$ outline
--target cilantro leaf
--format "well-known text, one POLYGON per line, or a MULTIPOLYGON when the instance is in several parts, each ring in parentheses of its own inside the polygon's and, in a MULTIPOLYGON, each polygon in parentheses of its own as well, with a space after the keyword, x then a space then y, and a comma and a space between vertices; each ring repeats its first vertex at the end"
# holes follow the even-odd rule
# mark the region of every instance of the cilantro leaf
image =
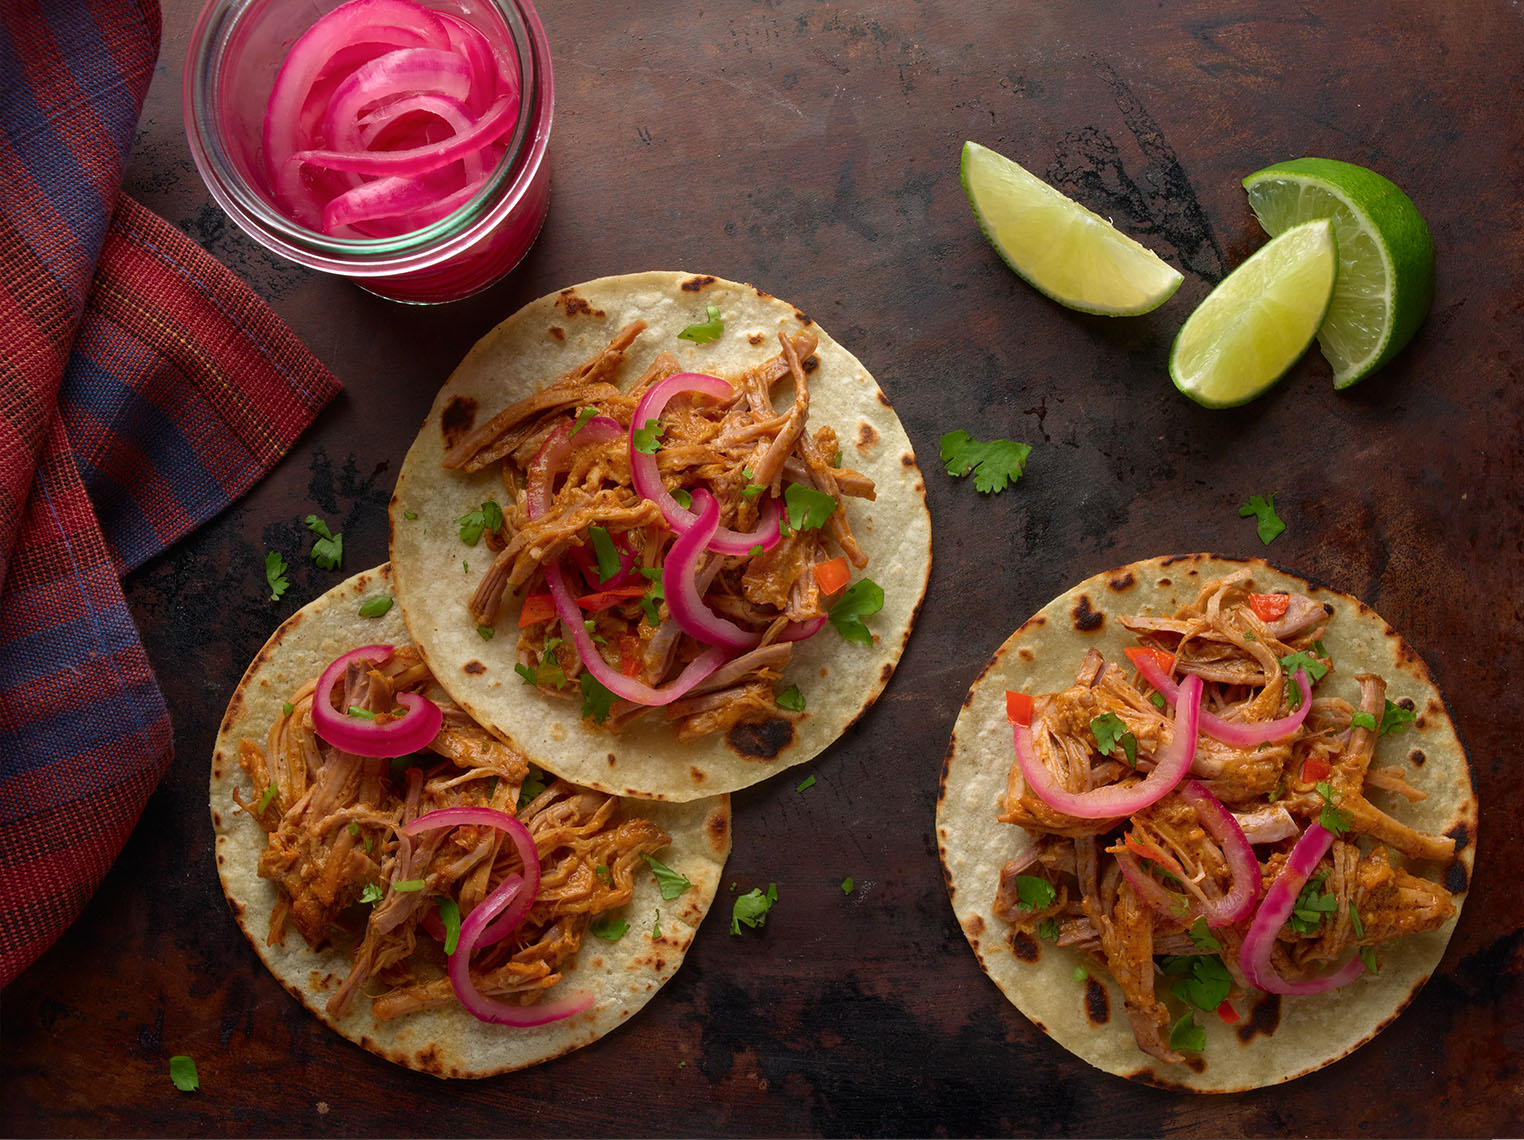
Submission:
POLYGON ((1365 935, 1363 922, 1353 899, 1348 902, 1348 908, 1350 916, 1352 929, 1357 939, 1363 939, 1365 935))
POLYGON ((940 442, 940 456, 949 475, 963 477, 974 471, 976 490, 984 494, 997 493, 1020 479, 1032 447, 1024 443, 1007 440, 977 441, 966 431, 956 430, 942 435, 940 442))
POLYGON ((655 876, 662 898, 669 901, 680 896, 692 887, 692 883, 686 876, 674 871, 648 854, 642 853, 642 857, 655 876))
POLYGON ((868 578, 862 578, 846 589, 828 612, 829 621, 842 637, 848 641, 872 647, 873 636, 861 618, 878 612, 883 608, 884 596, 882 588, 868 578))
POLYGON ((775 702, 779 707, 792 711, 803 711, 806 706, 805 698, 796 683, 792 684, 775 695, 775 702))
POLYGON ((469 512, 456 520, 461 541, 468 546, 475 547, 484 532, 494 533, 502 527, 504 518, 500 505, 494 500, 489 499, 481 504, 479 508, 469 512))
POLYGON ((1127 759, 1128 766, 1136 767, 1137 755, 1137 741, 1135 736, 1116 713, 1107 713, 1092 720, 1089 726, 1101 755, 1110 757, 1118 745, 1122 747, 1127 759))
POLYGON ((1370 946, 1361 946, 1358 950, 1357 955, 1362 963, 1371 974, 1379 974, 1379 967, 1376 960, 1374 948, 1370 946))
POLYGON ((816 782, 816 778, 812 773, 796 786, 796 791, 802 792, 814 786, 816 782))
POLYGON ((1336 835, 1341 835, 1352 826, 1353 818, 1349 811, 1336 806, 1340 795, 1327 780, 1323 780, 1315 785, 1317 791, 1326 803, 1320 814, 1319 821, 1322 826, 1336 835))
MULTIPOLYGON (((1313 654, 1303 651, 1299 651, 1279 659, 1282 670, 1290 678, 1299 670, 1305 670, 1310 685, 1314 685, 1328 673, 1328 668, 1313 654)), ((1286 687, 1286 696, 1289 708, 1294 711, 1300 707, 1302 697, 1300 685, 1292 684, 1286 687)))
POLYGON ((706 305, 706 321, 689 325, 676 335, 681 339, 686 339, 699 344, 711 342, 722 335, 724 326, 720 311, 716 306, 706 305))
POLYGON ((1255 516, 1256 520, 1257 533, 1262 543, 1267 546, 1287 528, 1274 509, 1274 502, 1277 492, 1266 496, 1253 496, 1239 507, 1239 517, 1255 516))
POLYGON ((642 427, 632 429, 632 442, 635 450, 645 454, 654 455, 660 448, 660 438, 666 428, 657 418, 649 418, 642 427))
POLYGON ((592 922, 588 928, 590 933, 601 940, 612 943, 620 940, 630 927, 628 921, 609 915, 604 915, 592 922))
POLYGON ((1389 700, 1386 702, 1379 728, 1378 735, 1384 735, 1404 732, 1408 725, 1416 722, 1416 711, 1394 703, 1389 700))
POLYGON ((1202 949, 1214 953, 1220 953, 1223 948, 1220 942, 1211 932, 1204 916, 1199 916, 1192 925, 1188 932, 1193 944, 1202 949))
POLYGON ((1337 899, 1333 894, 1321 892, 1321 888, 1328 875, 1326 871, 1315 876, 1306 883, 1299 894, 1287 923, 1294 931, 1305 934, 1316 934, 1324 916, 1333 913, 1337 908, 1337 899))
POLYGON ((495 634, 495 627, 484 625, 478 625, 475 630, 484 641, 491 641, 495 634))
POLYGON ((522 812, 527 806, 544 793, 548 785, 544 772, 530 764, 526 777, 520 787, 515 812, 522 812))
POLYGON ((758 888, 754 888, 746 894, 737 897, 733 902, 731 928, 731 934, 739 935, 743 924, 750 928, 764 927, 767 916, 778 897, 776 884, 771 882, 765 894, 758 888))
POLYGON ((288 701, 283 703, 283 714, 288 717, 292 716, 295 710, 295 705, 288 701))
POLYGON ((675 488, 670 492, 674 500, 685 510, 691 509, 692 501, 692 496, 690 492, 683 488, 675 488))
POLYGON ((1040 939, 1050 942, 1056 942, 1059 936, 1059 927, 1056 919, 1050 916, 1042 920, 1037 927, 1037 934, 1040 939))
POLYGON ((1373 732, 1377 731, 1377 722, 1375 716, 1365 711, 1356 711, 1351 718, 1351 728, 1362 728, 1373 732))
POLYGON ((367 883, 363 888, 359 896, 359 903, 374 903, 379 901, 383 898, 384 894, 380 886, 374 883, 367 883))
POLYGON ((1205 1048, 1205 1036, 1204 1029, 1196 1023, 1194 1013, 1189 1010, 1175 1023, 1171 1029, 1169 1040, 1169 1048, 1176 1051, 1199 1052, 1205 1048))
POLYGON ((606 528, 597 525, 588 527, 598 566, 600 583, 606 582, 621 570, 621 562, 619 552, 606 528))
POLYGON ((277 794, 277 785, 273 780, 267 787, 261 796, 256 807, 255 814, 260 815, 266 810, 277 794))
POLYGON ((407 880, 393 880, 391 885, 394 890, 403 893, 413 893, 423 890, 426 884, 424 879, 409 879, 407 880))
POLYGON ((653 925, 651 936, 653 940, 662 938, 660 923, 660 911, 657 909, 654 916, 653 925))
POLYGON ((197 1069, 193 1059, 186 1055, 175 1055, 169 1059, 169 1073, 172 1081, 177 1089, 182 1092, 193 1092, 199 1089, 199 1078, 197 1069))
POLYGON ((837 501, 833 496, 799 483, 790 483, 784 492, 784 496, 789 524, 795 530, 817 529, 823 527, 837 508, 837 501))
POLYGON ((366 600, 359 608, 358 613, 361 618, 378 618, 385 615, 392 608, 393 600, 389 595, 377 595, 366 600))
POLYGON ((1027 875, 1018 875, 1015 880, 1019 905, 1024 909, 1033 911, 1045 909, 1053 905, 1056 900, 1057 892, 1053 885, 1040 877, 1027 875))
POLYGON ((454 899, 446 897, 436 898, 436 907, 446 932, 443 948, 446 955, 454 954, 458 945, 461 923, 461 917, 458 904, 454 899))
POLYGON ((1189 972, 1171 985, 1170 990, 1175 996, 1198 1009, 1208 1012, 1215 1011, 1227 997, 1232 987, 1232 978, 1221 958, 1216 953, 1187 956, 1189 972))
POLYGON ((843 893, 850 895, 855 887, 854 879, 849 875, 840 884, 843 893))
POLYGON ((593 418, 598 414, 598 409, 593 406, 586 406, 579 409, 575 418, 573 427, 567 438, 572 438, 593 418))
POLYGON ((579 678, 579 684, 583 699, 581 714, 584 718, 588 717, 601 724, 607 719, 615 697, 590 671, 584 671, 579 678))
POLYGON ((278 601, 289 587, 289 580, 285 577, 288 567, 282 556, 277 551, 268 551, 265 557, 265 571, 266 581, 272 592, 270 597, 270 601, 278 601))
POLYGON ((331 533, 325 522, 314 514, 309 514, 304 521, 304 525, 317 537, 311 552, 311 557, 320 568, 331 571, 339 569, 342 563, 342 534, 331 533))

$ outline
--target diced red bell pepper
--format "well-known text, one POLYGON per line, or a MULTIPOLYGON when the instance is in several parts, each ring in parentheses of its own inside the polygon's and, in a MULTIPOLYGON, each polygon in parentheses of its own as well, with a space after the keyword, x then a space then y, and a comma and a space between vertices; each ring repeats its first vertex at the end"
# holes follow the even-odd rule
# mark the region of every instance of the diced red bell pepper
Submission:
POLYGON ((1216 1013, 1225 1023, 1230 1025, 1234 1024, 1240 1020, 1241 1016, 1226 998, 1217 1008, 1216 1013))
POLYGON ((1127 657, 1137 666, 1140 658, 1151 659, 1166 675, 1171 672, 1175 663, 1174 655, 1156 647, 1129 647, 1124 650, 1127 657))
POLYGON ((549 593, 526 595, 519 613, 517 625, 521 629, 556 617, 555 602, 549 593))
POLYGON ((1310 755, 1304 761, 1301 774, 1302 783, 1315 784, 1331 775, 1331 764, 1323 755, 1310 755))
POLYGON ((1013 725, 1030 726, 1033 712, 1033 699, 1030 695, 1007 690, 1006 695, 1006 708, 1008 719, 1013 725))
POLYGON ((1283 593, 1271 594, 1258 594, 1252 593, 1247 596, 1251 608, 1261 621, 1268 623, 1275 621, 1285 615, 1289 607, 1289 595, 1283 593))
POLYGON ((821 590, 826 596, 834 595, 846 585, 850 577, 847 560, 844 556, 839 556, 824 562, 814 564, 814 574, 821 590))
POLYGON ((609 608, 625 600, 642 596, 646 593, 647 587, 639 585, 633 585, 591 593, 577 599, 577 604, 585 611, 595 613, 609 608))

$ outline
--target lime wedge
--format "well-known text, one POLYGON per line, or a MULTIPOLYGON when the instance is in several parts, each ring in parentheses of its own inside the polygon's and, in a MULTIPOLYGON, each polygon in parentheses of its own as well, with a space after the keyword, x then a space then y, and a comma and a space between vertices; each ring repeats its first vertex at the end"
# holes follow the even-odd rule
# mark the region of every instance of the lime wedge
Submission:
POLYGON ((976 218, 988 241, 1015 272, 1047 296, 1067 307, 1100 315, 1135 315, 1152 311, 1170 297, 1184 279, 1180 273, 1148 249, 1002 155, 970 141, 963 145, 960 178, 976 218))
POLYGON ((1313 218, 1332 218, 1340 257, 1338 279, 1332 303, 1317 336, 1323 353, 1333 368, 1335 388, 1346 388, 1382 366, 1409 342, 1431 305, 1435 282, 1435 252, 1429 229, 1410 198, 1391 181, 1361 166, 1329 159, 1303 158, 1268 167, 1242 180, 1253 210, 1266 232, 1273 237, 1313 218))
POLYGON ((1269 242, 1224 279, 1189 316, 1175 339, 1169 363, 1172 380, 1183 393, 1206 407, 1238 406, 1266 391, 1306 352, 1328 311, 1340 265, 1333 224, 1324 218, 1292 228, 1269 242))

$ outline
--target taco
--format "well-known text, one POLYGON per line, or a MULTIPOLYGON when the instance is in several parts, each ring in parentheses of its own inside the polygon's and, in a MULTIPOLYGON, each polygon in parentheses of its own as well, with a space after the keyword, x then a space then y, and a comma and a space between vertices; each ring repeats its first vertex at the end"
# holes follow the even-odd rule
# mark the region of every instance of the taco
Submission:
POLYGON ((651 272, 594 280, 533 301, 482 339, 444 385, 401 470, 390 510, 392 563, 408 628, 440 683, 475 719, 566 780, 619 794, 680 801, 741 788, 815 756, 844 732, 879 695, 901 656, 930 573, 930 527, 924 486, 909 440, 884 394, 858 360, 794 307, 752 287, 706 276, 651 272))
POLYGON ((346 580, 287 619, 254 658, 228 705, 213 755, 210 789, 218 874, 237 921, 266 965, 291 993, 337 1032, 384 1058, 441 1077, 479 1077, 516 1069, 564 1054, 607 1033, 639 1009, 677 969, 713 899, 731 842, 728 796, 682 805, 626 801, 537 773, 518 752, 474 723, 438 688, 406 634, 387 565, 346 580))
POLYGON ((1467 760, 1439 693, 1417 655, 1376 613, 1355 599, 1252 561, 1192 555, 1140 562, 1091 577, 1055 599, 1011 635, 974 683, 956 723, 942 777, 937 816, 940 855, 956 918, 984 968, 1009 1000, 1058 1043, 1099 1069, 1156 1086, 1203 1092, 1238 1091, 1282 1082, 1326 1066, 1369 1040, 1402 1010, 1439 963, 1464 901, 1472 869, 1478 810, 1467 760))

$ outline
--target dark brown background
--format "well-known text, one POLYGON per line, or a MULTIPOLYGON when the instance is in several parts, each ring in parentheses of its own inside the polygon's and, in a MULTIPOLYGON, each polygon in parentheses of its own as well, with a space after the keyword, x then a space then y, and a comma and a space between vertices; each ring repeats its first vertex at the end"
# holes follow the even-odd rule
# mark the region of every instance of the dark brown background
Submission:
POLYGON ((197 0, 166 0, 164 50, 128 177, 128 191, 187 230, 258 289, 348 386, 285 463, 231 511, 131 577, 128 592, 174 715, 178 756, 120 861, 77 925, 3 995, 4 1130, 22 1134, 1517 1134, 1524 1118, 1520 754, 1524 630, 1521 272, 1524 21, 1508 3, 1279 3, 951 0, 871 5, 705 0, 692 4, 543 0, 557 81, 552 214, 538 245, 510 280, 477 299, 439 309, 407 309, 270 259, 211 206, 182 139, 179 72, 197 0), (385 504, 403 452, 439 384, 476 337, 529 298, 596 275, 650 268, 689 269, 750 281, 799 305, 860 356, 895 402, 925 470, 937 550, 929 594, 901 668, 874 712, 809 768, 736 796, 736 843, 728 875, 744 889, 776 880, 781 898, 764 931, 730 937, 723 898, 679 974, 631 1024, 569 1058, 498 1080, 448 1084, 385 1064, 325 1030, 269 978, 227 914, 213 866, 205 784, 214 726, 242 667, 278 621, 340 578, 313 567, 299 517, 315 510, 344 531, 347 573, 385 558, 385 504), (985 979, 953 921, 934 852, 933 807, 942 753, 964 689, 1009 630, 1068 583, 1123 561, 1166 552, 1264 553, 1239 503, 1272 490, 1289 529, 1267 552, 1278 564, 1361 596, 1406 633, 1434 670, 1470 749, 1483 809, 1475 885, 1442 968, 1409 1011, 1366 1049, 1310 1078, 1248 1095, 1208 1098, 1166 1094, 1091 1071, 1034 1030, 985 979), (1267 163, 1308 153, 1370 164, 1405 186, 1430 220, 1439 253, 1439 294, 1415 343, 1381 375, 1341 395, 1315 352, 1269 395, 1240 412, 1205 412, 1176 394, 1164 369, 1172 333, 1214 282, 1263 242, 1238 180, 1267 163), (1014 156, 1150 244, 1188 275, 1173 301, 1140 319, 1087 318, 1052 305, 1013 276, 979 236, 957 179, 958 148, 967 137, 1014 156), (1021 484, 991 498, 938 469, 937 440, 952 428, 1035 445, 1021 484), (282 549, 294 567, 288 597, 270 604, 260 568, 265 549, 282 549), (177 1052, 198 1061, 201 1092, 177 1094, 166 1071, 177 1052))

